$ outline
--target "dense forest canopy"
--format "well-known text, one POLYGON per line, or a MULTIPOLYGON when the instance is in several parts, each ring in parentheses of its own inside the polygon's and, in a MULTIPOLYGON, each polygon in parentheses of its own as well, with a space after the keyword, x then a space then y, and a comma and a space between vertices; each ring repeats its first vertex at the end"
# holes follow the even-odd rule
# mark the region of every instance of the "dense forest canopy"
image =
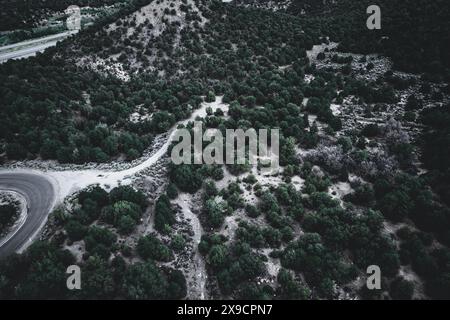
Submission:
POLYGON ((59 212, 57 222, 63 226, 66 235, 61 234, 51 242, 37 241, 22 255, 14 255, 0 262, 0 299, 18 299, 110 299, 117 298, 140 299, 182 299, 186 294, 186 280, 180 271, 168 267, 158 268, 154 262, 171 260, 171 250, 151 236, 141 238, 137 247, 138 252, 144 258, 142 262, 127 265, 123 257, 127 257, 132 249, 118 242, 118 235, 129 235, 134 229, 148 204, 144 194, 129 187, 119 187, 112 190, 109 194, 99 186, 80 192, 76 200, 81 205, 70 214, 59 212), (59 248, 67 236, 69 243, 82 240, 87 245, 81 266, 83 270, 83 291, 68 291, 65 284, 67 266, 75 263, 74 257, 70 251, 59 248), (117 227, 116 231, 111 231, 111 226, 117 227), (97 226, 100 221, 103 226, 97 226))
POLYGON ((333 16, 330 22, 329 30, 331 38, 340 41, 343 51, 354 51, 366 53, 373 52, 384 53, 392 58, 397 68, 411 72, 421 72, 436 73, 448 78, 450 64, 450 7, 445 0, 430 1, 422 0, 394 0, 378 1, 377 5, 381 8, 382 30, 373 31, 366 28, 365 22, 368 16, 365 10, 369 5, 374 4, 370 1, 355 1, 343 0, 337 2, 337 7, 329 14, 333 16))
POLYGON ((390 56, 394 61, 395 67, 410 72, 426 72, 448 77, 450 65, 450 7, 447 0, 380 0, 375 2, 368 0, 325 0, 321 1, 311 0, 296 0, 288 1, 288 8, 283 6, 287 2, 282 0, 275 1, 259 0, 238 0, 237 3, 251 4, 256 6, 271 3, 280 4, 285 12, 300 16, 312 23, 317 22, 322 29, 323 34, 329 36, 331 40, 341 42, 340 50, 345 51, 367 53, 378 52, 390 56), (366 21, 368 17, 366 10, 371 5, 378 5, 381 10, 381 30, 367 30, 366 21))
MULTIPOLYGON (((180 195, 198 198, 196 214, 204 230, 198 248, 219 297, 255 299, 283 298, 287 299, 338 298, 337 288, 354 291, 363 298, 413 298, 413 281, 423 297, 448 298, 450 290, 449 130, 448 83, 448 7, 440 1, 382 1, 382 30, 369 32, 366 27, 366 1, 292 1, 289 7, 276 11, 212 1, 142 1, 134 5, 150 4, 133 13, 126 10, 35 57, 24 61, 10 61, 0 66, 0 151, 4 161, 30 159, 56 159, 64 163, 106 162, 123 158, 132 160, 141 155, 157 135, 167 131, 203 104, 220 101, 229 110, 207 108, 202 121, 205 128, 229 129, 280 128, 280 173, 259 182, 260 164, 255 170, 249 165, 168 165, 168 186, 150 203, 142 192, 122 185, 109 193, 97 186, 79 193, 71 210, 54 213, 59 232, 48 242, 36 242, 25 254, 0 263, 0 297, 35 298, 43 282, 45 297, 89 298, 174 299, 186 297, 186 280, 181 271, 164 266, 185 249, 185 238, 176 233, 181 209, 174 205, 180 195), (63 246, 82 242, 85 250, 80 262, 88 270, 86 291, 79 295, 67 293, 61 285, 65 265, 75 259, 63 246), (383 268, 383 290, 368 292, 351 287, 371 263, 383 268), (155 227, 128 246, 122 240, 134 236, 151 204, 155 227), (92 67, 95 60, 122 67, 129 78, 123 80, 115 73, 92 67), (390 60, 376 55, 351 55, 347 52, 380 53, 391 57, 396 68, 424 73, 420 75, 398 73, 386 66, 390 60), (259 281, 268 275, 267 264, 280 261, 270 284, 259 281), (41 279, 36 272, 41 267, 49 276, 41 279), (420 281, 406 279, 405 272, 418 277, 420 281), (339 48, 328 47, 330 40, 339 42, 339 48), (131 121, 134 114, 145 117, 140 121, 131 121), (314 53, 314 45, 321 45, 321 52, 314 53), (180 19, 175 5, 186 17, 180 19), (153 6, 166 3, 164 10, 153 6), (341 113, 348 107, 350 116, 341 113), (255 198, 250 204, 248 194, 255 198)), ((193 131, 193 123, 184 126, 193 131)))

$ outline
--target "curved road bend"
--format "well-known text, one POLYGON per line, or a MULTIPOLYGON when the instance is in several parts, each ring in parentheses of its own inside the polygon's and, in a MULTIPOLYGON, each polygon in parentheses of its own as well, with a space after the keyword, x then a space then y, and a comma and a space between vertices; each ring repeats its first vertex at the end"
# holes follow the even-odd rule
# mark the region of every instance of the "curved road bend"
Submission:
MULTIPOLYGON (((40 174, 17 172, 4 172, 0 171, 0 190, 6 190, 15 191, 22 195, 26 199, 28 210, 26 220, 20 229, 7 240, 0 239, 0 259, 21 249, 30 242, 43 225, 47 218, 53 206, 54 201, 58 195, 49 179, 40 174)), ((127 170, 111 172, 106 176, 106 180, 121 180, 153 165, 166 153, 174 134, 175 130, 173 130, 166 142, 162 145, 158 151, 149 158, 140 164, 127 170)), ((220 98, 216 98, 216 102, 212 104, 204 104, 201 108, 194 111, 189 119, 182 121, 183 124, 193 120, 198 116, 206 116, 206 107, 211 106, 214 110, 220 107, 226 112, 228 112, 228 106, 223 104, 220 98)), ((77 186, 80 187, 85 187, 90 184, 98 182, 99 174, 105 173, 88 170, 83 172, 86 183, 77 186)), ((66 176, 62 174, 61 179, 73 179, 73 175, 66 176)), ((82 172, 76 172, 75 175, 79 177, 82 172)), ((78 184, 73 182, 74 186, 78 184)))
POLYGON ((9 190, 14 191, 20 194, 26 199, 28 210, 26 219, 23 225, 7 240, 0 247, 0 259, 4 258, 9 255, 19 250, 31 240, 46 220, 48 215, 52 209, 55 197, 55 191, 51 182, 41 175, 29 173, 0 173, 0 190, 9 190))

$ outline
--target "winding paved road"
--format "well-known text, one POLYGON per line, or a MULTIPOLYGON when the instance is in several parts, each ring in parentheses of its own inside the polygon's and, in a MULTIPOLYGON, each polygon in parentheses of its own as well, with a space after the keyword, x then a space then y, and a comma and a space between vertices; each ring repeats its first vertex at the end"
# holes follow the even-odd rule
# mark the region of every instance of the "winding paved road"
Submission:
MULTIPOLYGON (((0 239, 0 259, 1 259, 15 252, 20 251, 30 244, 45 223, 50 212, 55 204, 61 201, 66 197, 74 192, 88 187, 89 185, 98 184, 111 187, 116 186, 121 182, 152 166, 165 155, 174 136, 176 124, 165 142, 156 152, 139 164, 126 170, 116 171, 93 170, 63 171, 53 171, 46 172, 46 175, 32 172, 10 171, 0 171, 0 190, 14 191, 23 196, 27 202, 28 212, 25 222, 18 230, 6 239, 0 239), (56 182, 56 186, 52 182, 56 182)), ((214 112, 218 107, 228 113, 228 106, 222 103, 222 98, 217 97, 215 102, 209 103, 204 103, 201 108, 194 111, 189 119, 184 120, 179 123, 187 124, 190 121, 194 121, 197 116, 204 117, 208 107, 212 107, 214 112)))
POLYGON ((32 240, 37 233, 44 224, 53 206, 56 194, 52 183, 43 176, 38 174, 26 173, 0 173, 0 190, 7 190, 14 191, 22 195, 27 200, 28 211, 26 219, 23 225, 4 242, 0 247, 0 259, 1 259, 19 250, 32 240))

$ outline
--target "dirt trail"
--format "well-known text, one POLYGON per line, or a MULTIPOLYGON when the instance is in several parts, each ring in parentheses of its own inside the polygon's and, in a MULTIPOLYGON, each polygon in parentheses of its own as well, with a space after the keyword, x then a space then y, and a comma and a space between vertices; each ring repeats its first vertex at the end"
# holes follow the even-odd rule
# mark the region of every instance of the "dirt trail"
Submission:
POLYGON ((142 158, 142 162, 123 170, 105 169, 91 169, 69 170, 54 170, 50 169, 45 171, 27 167, 15 169, 8 169, 2 170, 2 172, 43 173, 54 185, 57 192, 56 204, 62 203, 65 198, 70 195, 91 185, 98 184, 106 189, 110 189, 120 185, 125 185, 133 183, 140 173, 156 164, 166 153, 175 135, 177 126, 181 124, 186 124, 190 121, 194 121, 198 117, 205 117, 207 108, 211 107, 213 111, 219 108, 226 112, 229 106, 222 103, 222 97, 217 97, 214 102, 206 103, 202 103, 201 107, 193 112, 191 117, 178 123, 167 133, 155 139, 158 143, 163 142, 155 152, 148 154, 147 158, 142 158))
POLYGON ((188 272, 186 275, 187 283, 187 296, 191 299, 200 300, 208 299, 208 293, 206 289, 207 278, 207 274, 204 260, 198 249, 199 244, 204 231, 196 214, 192 212, 191 208, 192 204, 192 195, 183 193, 177 197, 176 203, 181 207, 181 213, 183 216, 184 220, 189 221, 193 231, 192 242, 193 247, 192 258, 189 262, 189 268, 187 268, 188 272))

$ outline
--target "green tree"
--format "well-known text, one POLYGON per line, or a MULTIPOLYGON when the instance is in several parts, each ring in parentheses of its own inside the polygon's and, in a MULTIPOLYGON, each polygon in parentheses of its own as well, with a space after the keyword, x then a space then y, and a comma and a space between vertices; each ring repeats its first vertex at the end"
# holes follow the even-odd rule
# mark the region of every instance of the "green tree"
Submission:
POLYGON ((414 292, 414 287, 413 283, 404 279, 400 277, 398 277, 391 283, 390 288, 390 294, 393 299, 400 300, 411 300, 414 292))
POLYGON ((173 259, 173 255, 170 249, 154 236, 152 235, 146 235, 148 236, 141 237, 138 242, 137 247, 137 251, 140 256, 144 259, 150 259, 167 262, 173 259))
POLYGON ((87 227, 83 225, 78 221, 75 219, 71 219, 65 224, 65 229, 70 240, 74 241, 78 241, 83 239, 87 233, 87 227))

